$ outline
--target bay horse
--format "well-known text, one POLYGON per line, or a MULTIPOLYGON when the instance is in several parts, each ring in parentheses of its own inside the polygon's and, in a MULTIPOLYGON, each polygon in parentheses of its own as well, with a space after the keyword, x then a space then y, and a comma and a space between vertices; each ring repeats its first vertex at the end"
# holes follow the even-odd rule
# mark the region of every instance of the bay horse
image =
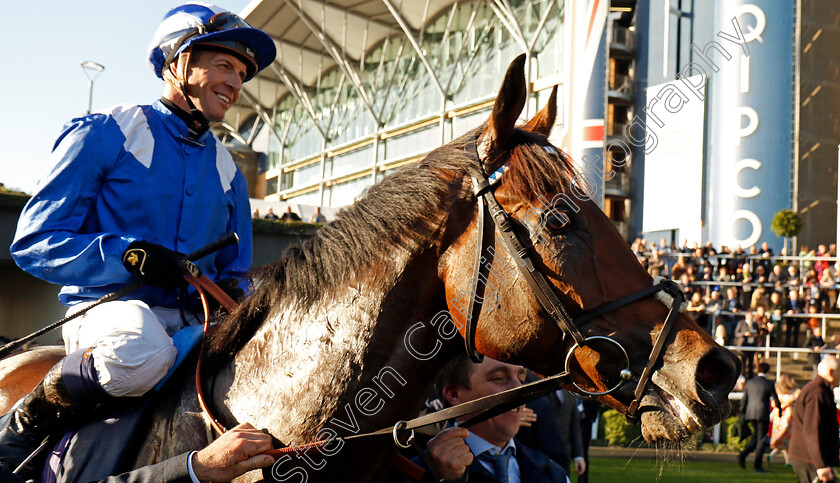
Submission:
MULTIPOLYGON (((611 391, 619 374, 638 382, 649 364, 653 373, 637 402, 643 434, 648 441, 678 441, 721 420, 729 411, 728 395, 740 370, 740 362, 689 318, 648 295, 592 318, 578 328, 584 337, 605 337, 614 343, 581 344, 553 320, 519 270, 512 255, 498 239, 480 232, 474 166, 496 179, 495 198, 508 215, 519 238, 533 242, 526 250, 570 321, 629 294, 649 289, 654 284, 610 220, 584 192, 571 159, 546 141, 556 117, 556 89, 547 106, 522 127, 514 126, 527 99, 523 55, 509 66, 488 123, 432 152, 424 159, 389 175, 302 245, 288 249, 278 261, 253 274, 254 292, 209 334, 203 354, 211 369, 203 386, 211 407, 224 426, 246 421, 266 430, 285 446, 378 430, 417 415, 443 364, 465 349, 459 334, 475 341, 475 349, 488 357, 525 366, 539 374, 557 374, 565 369, 569 352, 577 392, 598 393, 598 399, 625 414, 635 396, 629 384, 611 391), (665 334, 661 353, 653 350, 661 331, 665 334), (470 298, 480 302, 480 311, 468 310, 470 298), (481 284, 476 282, 476 273, 485 274, 481 284)), ((381 481, 389 470, 397 448, 388 436, 358 442, 338 440, 314 454, 281 457, 270 470, 245 474, 238 481, 381 481)), ((212 435, 196 401, 194 376, 184 370, 170 381, 179 391, 158 395, 145 436, 141 435, 130 464, 135 468, 205 446, 212 435)))

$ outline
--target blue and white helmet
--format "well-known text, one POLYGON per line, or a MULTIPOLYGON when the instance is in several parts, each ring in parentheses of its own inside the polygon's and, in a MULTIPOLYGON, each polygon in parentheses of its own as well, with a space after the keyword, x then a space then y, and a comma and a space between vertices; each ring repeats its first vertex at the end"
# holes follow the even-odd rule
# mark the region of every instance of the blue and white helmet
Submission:
POLYGON ((276 55, 275 45, 271 37, 262 31, 254 28, 238 16, 220 7, 202 2, 192 2, 172 9, 165 16, 155 33, 148 52, 148 62, 159 78, 163 78, 163 73, 181 52, 196 44, 229 52, 243 60, 247 68, 246 81, 273 62, 276 55))

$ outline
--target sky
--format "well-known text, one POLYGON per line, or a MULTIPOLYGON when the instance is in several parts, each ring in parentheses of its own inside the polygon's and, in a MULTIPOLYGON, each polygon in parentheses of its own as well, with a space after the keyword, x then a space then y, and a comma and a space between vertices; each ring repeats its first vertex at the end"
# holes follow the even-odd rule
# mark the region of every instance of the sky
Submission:
MULTIPOLYGON (((92 111, 123 103, 148 104, 161 96, 163 85, 146 62, 146 50, 156 28, 166 12, 187 0, 79 0, 71 2, 64 0, 35 1, 8 2, 4 7, 6 19, 0 32, 0 61, 4 67, 0 80, 0 180, 8 188, 33 193, 39 180, 46 175, 48 157, 58 132, 68 120, 86 114, 89 94, 88 80, 81 65, 81 61, 94 61, 106 67, 93 82, 92 111)), ((215 3, 235 13, 242 12, 250 0, 221 0, 215 3)))

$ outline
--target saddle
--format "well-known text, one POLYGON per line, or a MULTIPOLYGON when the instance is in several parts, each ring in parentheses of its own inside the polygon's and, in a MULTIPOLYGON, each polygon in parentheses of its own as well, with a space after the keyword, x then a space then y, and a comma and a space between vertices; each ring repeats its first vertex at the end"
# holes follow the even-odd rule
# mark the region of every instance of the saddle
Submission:
MULTIPOLYGON (((52 449, 39 456, 43 462, 43 469, 40 480, 44 483, 81 483, 98 480, 126 471, 125 455, 133 453, 126 450, 136 443, 138 429, 142 429, 147 416, 158 393, 170 390, 165 384, 169 379, 189 356, 196 354, 202 335, 202 325, 185 327, 173 336, 173 342, 177 350, 177 356, 172 368, 151 392, 140 398, 121 398, 108 405, 89 422, 79 429, 56 437, 46 446, 52 449)), ((191 363, 185 364, 183 370, 194 370, 194 357, 190 357, 191 363)))

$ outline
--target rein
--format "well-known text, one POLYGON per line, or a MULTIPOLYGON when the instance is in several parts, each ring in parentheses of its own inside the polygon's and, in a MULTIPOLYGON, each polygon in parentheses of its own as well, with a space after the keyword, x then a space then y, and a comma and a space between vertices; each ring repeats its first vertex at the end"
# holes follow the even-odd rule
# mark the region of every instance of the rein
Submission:
MULTIPOLYGON (((488 242, 484 227, 485 211, 489 211, 495 227, 510 255, 542 307, 551 317, 562 333, 564 340, 569 336, 574 342, 565 357, 565 373, 569 374, 571 356, 576 348, 586 346, 588 341, 605 340, 619 348, 625 359, 625 368, 620 371, 620 378, 614 387, 601 392, 586 391, 573 382, 574 387, 583 395, 589 397, 605 395, 616 390, 632 377, 629 358, 624 347, 615 339, 605 336, 584 337, 578 326, 646 297, 656 294, 665 305, 669 305, 661 296, 660 292, 665 292, 671 300, 668 314, 654 344, 646 367, 640 375, 634 394, 634 399, 628 407, 624 417, 633 424, 639 420, 638 409, 641 399, 650 385, 654 367, 662 357, 666 339, 670 333, 683 300, 683 294, 673 282, 657 279, 652 286, 630 294, 617 300, 606 303, 572 319, 542 273, 537 269, 532 257, 533 243, 523 243, 514 230, 514 226, 509 215, 497 201, 494 191, 509 165, 504 165, 488 177, 484 170, 484 165, 488 164, 487 153, 478 151, 477 136, 465 145, 464 150, 475 162, 469 171, 477 204, 477 230, 479 238, 475 267, 474 288, 478 290, 478 279, 482 274, 482 254, 488 242)), ((481 306, 476 293, 470 300, 465 322, 464 335, 466 352, 474 362, 481 362, 483 356, 475 349, 475 337, 481 306)))
MULTIPOLYGON (((50 324, 26 336, 8 343, 0 348, 0 359, 5 357, 24 344, 38 337, 63 325, 71 320, 83 315, 97 306, 110 301, 117 300, 132 293, 146 284, 141 279, 135 282, 114 292, 104 296, 76 312, 50 324)), ((231 232, 224 235, 218 239, 185 256, 186 260, 190 261, 194 261, 199 259, 234 243, 238 243, 239 237, 235 232, 231 232)), ((192 270, 192 264, 187 264, 189 269, 192 270)))
MULTIPOLYGON (((405 449, 414 446, 423 457, 424 453, 414 441, 414 429, 439 423, 481 411, 460 426, 468 427, 484 421, 565 386, 572 385, 583 396, 590 397, 611 394, 633 377, 626 348, 614 339, 606 336, 584 336, 577 327, 644 298, 654 295, 668 307, 669 311, 653 346, 646 366, 640 375, 633 398, 624 415, 631 424, 639 421, 638 411, 641 400, 651 383, 652 375, 663 354, 666 340, 672 329, 683 300, 683 294, 672 280, 656 279, 653 285, 602 305, 573 319, 532 259, 532 243, 523 243, 514 230, 514 225, 509 215, 495 198, 494 189, 507 169, 506 164, 488 177, 483 168, 484 157, 478 151, 475 138, 464 147, 467 154, 476 161, 470 173, 478 206, 477 217, 479 240, 476 257, 473 296, 470 300, 464 328, 465 350, 473 362, 481 362, 484 358, 475 348, 475 336, 482 303, 478 301, 478 280, 483 273, 482 252, 487 244, 484 212, 488 212, 507 250, 542 307, 552 318, 563 334, 563 339, 571 338, 574 343, 566 354, 564 371, 535 382, 428 414, 372 432, 328 439, 272 450, 266 453, 276 458, 292 453, 300 455, 321 449, 333 442, 348 441, 378 436, 391 435, 396 445, 405 449), (606 341, 618 347, 624 357, 625 366, 616 385, 602 392, 591 392, 580 387, 572 380, 569 365, 575 349, 600 340, 606 341), (411 431, 405 443, 400 440, 400 432, 411 431)), ((230 311, 237 307, 235 303, 211 281, 200 274, 186 277, 196 288, 201 297, 205 315, 205 334, 209 324, 209 312, 205 294, 202 288, 206 289, 230 311)), ((211 413, 204 399, 200 375, 201 359, 200 356, 196 371, 196 387, 200 406, 215 430, 221 434, 226 430, 211 413)), ((418 470, 400 454, 396 465, 406 473, 416 476, 418 470)))
MULTIPOLYGON (((428 471, 439 481, 422 448, 416 443, 414 429, 436 424, 474 413, 478 413, 459 426, 468 428, 557 390, 572 383, 568 370, 558 374, 502 392, 470 401, 406 421, 400 420, 392 427, 387 427, 371 432, 323 440, 270 450, 264 453, 277 459, 290 454, 303 455, 318 451, 332 443, 390 435, 397 446, 404 449, 413 447, 425 461, 429 470, 424 470, 401 454, 397 454, 394 463, 396 468, 415 481, 421 481, 423 474, 428 471), (400 435, 406 431, 410 431, 405 443, 401 442, 400 435)), ((213 282, 201 273, 197 268, 183 277, 196 289, 201 301, 205 320, 203 329, 205 336, 209 326, 210 317, 209 306, 205 290, 230 312, 239 305, 213 282)), ((223 435, 227 430, 212 413, 203 395, 201 372, 201 356, 199 355, 195 374, 197 397, 200 408, 214 430, 223 435)), ((201 354, 203 350, 204 338, 202 338, 201 354)))
MULTIPOLYGON (((397 446, 409 448, 399 441, 399 432, 410 431, 409 442, 414 438, 413 430, 464 416, 468 414, 483 411, 460 425, 468 427, 494 417, 551 392, 560 389, 571 381, 570 373, 564 372, 502 392, 470 401, 406 421, 399 421, 392 427, 388 427, 372 432, 318 441, 297 446, 276 449, 265 453, 274 456, 290 453, 306 453, 336 441, 349 441, 374 436, 392 435, 397 446)), ((196 288, 201 300, 205 318, 204 327, 205 335, 209 325, 209 307, 205 290, 230 312, 239 305, 206 276, 190 274, 183 277, 196 288)), ((196 388, 201 408, 215 430, 221 434, 227 429, 214 417, 205 401, 201 384, 201 357, 196 368, 196 388)))

